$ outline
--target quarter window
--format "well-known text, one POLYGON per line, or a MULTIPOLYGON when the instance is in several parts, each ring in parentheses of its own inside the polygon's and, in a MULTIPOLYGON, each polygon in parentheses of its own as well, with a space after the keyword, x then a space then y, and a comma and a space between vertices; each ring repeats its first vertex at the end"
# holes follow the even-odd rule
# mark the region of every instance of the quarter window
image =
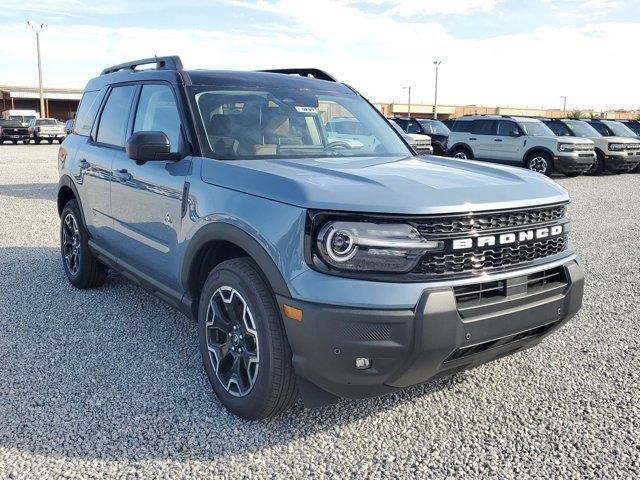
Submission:
POLYGON ((134 126, 134 132, 143 131, 160 131, 165 133, 169 139, 172 153, 178 152, 180 147, 180 118, 173 91, 167 85, 155 84, 143 85, 137 108, 134 126))
POLYGON ((517 125, 514 122, 502 120, 498 122, 497 129, 497 136, 508 136, 517 135, 519 132, 517 125))
POLYGON ((97 142, 120 147, 124 147, 126 129, 129 117, 130 107, 135 89, 135 85, 127 85, 113 88, 110 93, 100 119, 97 136, 97 142))

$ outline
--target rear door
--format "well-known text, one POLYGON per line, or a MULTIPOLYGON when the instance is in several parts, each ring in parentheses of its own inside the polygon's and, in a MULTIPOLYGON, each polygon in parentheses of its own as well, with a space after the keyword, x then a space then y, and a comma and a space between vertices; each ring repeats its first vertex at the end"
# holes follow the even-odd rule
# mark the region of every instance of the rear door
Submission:
POLYGON ((496 157, 495 141, 496 137, 496 130, 497 122, 490 119, 480 119, 474 121, 474 123, 471 134, 469 138, 469 143, 473 150, 474 157, 486 159, 495 159, 496 157))

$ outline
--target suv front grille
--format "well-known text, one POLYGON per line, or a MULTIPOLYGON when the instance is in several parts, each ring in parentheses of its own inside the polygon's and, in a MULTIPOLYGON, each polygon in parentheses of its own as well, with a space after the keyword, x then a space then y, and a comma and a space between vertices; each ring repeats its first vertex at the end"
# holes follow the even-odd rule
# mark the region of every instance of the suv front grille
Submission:
POLYGON ((443 234, 451 234, 524 227, 552 222, 562 219, 566 214, 566 205, 556 205, 556 206, 524 210, 494 212, 484 214, 429 218, 420 221, 416 227, 420 234, 426 237, 443 234))
POLYGON ((545 258, 560 253, 567 248, 567 239, 565 235, 529 243, 518 244, 497 248, 480 249, 464 252, 426 254, 413 272, 425 275, 451 275, 467 273, 479 274, 491 270, 515 266, 524 263, 545 258))

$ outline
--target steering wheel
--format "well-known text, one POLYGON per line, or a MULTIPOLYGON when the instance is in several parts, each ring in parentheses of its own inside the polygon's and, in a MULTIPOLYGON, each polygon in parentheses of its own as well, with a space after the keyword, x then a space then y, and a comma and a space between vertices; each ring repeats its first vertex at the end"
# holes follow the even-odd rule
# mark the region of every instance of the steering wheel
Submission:
POLYGON ((325 148, 327 149, 338 148, 352 149, 350 148, 352 148, 350 144, 345 141, 338 140, 328 143, 325 148))

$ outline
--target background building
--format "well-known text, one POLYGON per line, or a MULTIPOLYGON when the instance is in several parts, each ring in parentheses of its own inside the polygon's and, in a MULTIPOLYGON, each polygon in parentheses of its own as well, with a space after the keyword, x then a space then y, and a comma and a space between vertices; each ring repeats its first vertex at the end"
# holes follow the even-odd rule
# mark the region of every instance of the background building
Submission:
POLYGON ((53 118, 63 121, 74 118, 76 112, 82 95, 83 89, 55 88, 44 88, 45 112, 40 112, 39 92, 37 87, 13 86, 4 86, 0 85, 0 111, 4 111, 12 109, 34 110, 40 113, 40 117, 53 118))

